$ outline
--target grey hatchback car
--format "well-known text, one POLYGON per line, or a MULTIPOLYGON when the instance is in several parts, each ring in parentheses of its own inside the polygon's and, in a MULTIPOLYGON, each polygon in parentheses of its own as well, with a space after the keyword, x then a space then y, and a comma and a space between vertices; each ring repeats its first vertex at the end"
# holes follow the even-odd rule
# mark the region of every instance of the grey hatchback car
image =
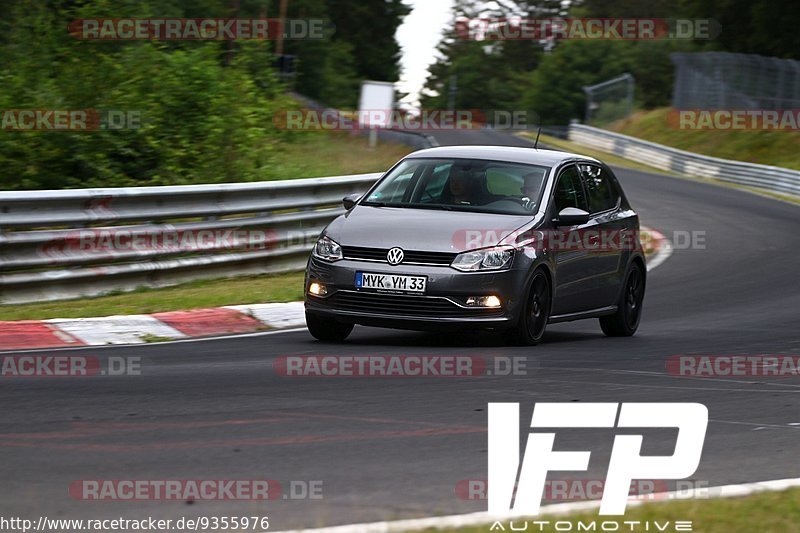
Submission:
POLYGON ((346 212, 328 225, 313 248, 305 276, 305 309, 308 329, 317 340, 343 341, 356 325, 412 329, 465 328, 501 330, 518 342, 530 346, 541 341, 547 324, 598 317, 604 334, 611 336, 633 336, 640 322, 646 277, 646 265, 639 238, 639 221, 611 169, 596 159, 568 153, 537 149, 488 146, 437 147, 411 153, 381 177, 365 194, 345 197, 346 212))

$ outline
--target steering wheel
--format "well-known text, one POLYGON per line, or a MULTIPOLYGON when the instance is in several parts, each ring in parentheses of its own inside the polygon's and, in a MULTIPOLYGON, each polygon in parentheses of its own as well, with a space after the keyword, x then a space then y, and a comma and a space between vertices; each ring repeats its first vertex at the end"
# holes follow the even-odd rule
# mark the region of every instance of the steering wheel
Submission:
POLYGON ((520 206, 527 207, 529 203, 529 202, 519 197, 513 196, 507 195, 509 196, 504 196, 497 200, 495 201, 512 201, 520 205, 520 206))

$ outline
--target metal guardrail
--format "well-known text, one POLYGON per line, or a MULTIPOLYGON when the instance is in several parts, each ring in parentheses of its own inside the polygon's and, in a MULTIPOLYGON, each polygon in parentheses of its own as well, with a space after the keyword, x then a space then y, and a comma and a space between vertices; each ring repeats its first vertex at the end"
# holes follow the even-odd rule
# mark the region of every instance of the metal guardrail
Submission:
POLYGON ((735 161, 706 156, 673 148, 647 141, 580 124, 571 124, 569 134, 569 140, 582 145, 615 154, 630 160, 646 164, 660 169, 694 177, 708 178, 784 194, 800 195, 800 172, 780 167, 735 161))
MULTIPOLYGON (((62 299, 132 290, 141 287, 160 287, 197 279, 264 273, 276 273, 301 269, 321 229, 344 211, 340 201, 345 195, 366 190, 381 174, 233 184, 40 191, 0 191, 0 304, 62 299)), ((800 171, 707 157, 591 127, 572 124, 569 133, 570 140, 655 167, 687 175, 715 179, 782 193, 800 194, 800 171)))
MULTIPOLYGON (((567 140, 569 132, 569 126, 541 126, 541 133, 548 135, 555 138, 567 140)), ((533 127, 527 130, 535 135, 538 129, 533 127)))
POLYGON ((365 174, 350 176, 233 184, 40 191, 18 191, 0 192, 0 304, 8 304, 96 295, 145 287, 160 287, 197 279, 249 274, 285 272, 302 268, 318 234, 331 220, 343 212, 340 199, 349 194, 364 191, 382 174, 365 174))

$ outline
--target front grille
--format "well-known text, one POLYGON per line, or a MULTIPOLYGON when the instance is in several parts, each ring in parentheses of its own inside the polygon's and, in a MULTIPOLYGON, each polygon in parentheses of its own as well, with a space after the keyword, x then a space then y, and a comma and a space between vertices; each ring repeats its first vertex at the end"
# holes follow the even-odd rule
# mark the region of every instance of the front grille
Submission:
POLYGON ((475 308, 462 308, 446 298, 421 296, 345 291, 339 291, 324 299, 315 300, 315 302, 340 310, 402 316, 442 318, 486 317, 502 316, 502 310, 475 308))
MULTIPOLYGON (((457 254, 448 252, 436 252, 424 251, 404 250, 404 256, 403 263, 420 263, 425 264, 449 266, 457 254)), ((388 249, 347 246, 342 247, 343 255, 346 259, 367 260, 387 262, 388 249)))

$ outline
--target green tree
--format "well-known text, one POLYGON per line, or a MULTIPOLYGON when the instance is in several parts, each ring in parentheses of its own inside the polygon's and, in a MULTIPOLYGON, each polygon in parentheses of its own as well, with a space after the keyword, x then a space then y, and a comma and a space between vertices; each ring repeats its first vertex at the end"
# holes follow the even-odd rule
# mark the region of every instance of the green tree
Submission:
POLYGON ((354 65, 359 75, 372 80, 393 82, 399 80, 401 49, 395 37, 396 30, 412 9, 400 0, 327 0, 327 8, 336 29, 332 40, 350 43, 354 65))
POLYGON ((797 29, 797 23, 800 18, 800 3, 791 1, 779 2, 772 0, 680 0, 681 16, 688 18, 712 18, 720 24, 721 33, 710 42, 704 42, 710 47, 721 50, 742 53, 752 53, 775 57, 800 59, 800 33, 797 29))
POLYGON ((500 25, 508 24, 512 16, 527 19, 554 16, 561 13, 561 2, 549 0, 500 2, 493 6, 473 0, 458 0, 453 9, 453 27, 447 32, 438 47, 438 60, 429 67, 429 76, 423 89, 421 100, 423 107, 446 108, 449 101, 451 78, 457 81, 455 107, 461 109, 506 110, 518 108, 521 95, 525 88, 525 75, 536 68, 541 60, 544 52, 540 42, 532 40, 476 40, 480 32, 472 32, 468 35, 455 30, 456 21, 482 19, 500 25))
POLYGON ((297 72, 293 87, 300 93, 334 107, 353 108, 357 105, 360 84, 365 78, 380 81, 397 81, 399 77, 400 48, 395 37, 396 29, 411 10, 399 0, 290 0, 288 17, 305 18, 323 18, 331 21, 333 31, 323 39, 286 41, 286 53, 297 56, 297 72))
POLYGON ((118 110, 139 115, 142 127, 112 131, 72 132, 41 131, 37 132, 0 131, 0 189, 86 187, 261 180, 277 143, 287 135, 272 123, 272 117, 278 110, 292 105, 268 64, 257 70, 253 65, 270 56, 268 42, 239 43, 233 59, 226 62, 226 42, 106 42, 77 40, 67 34, 65 21, 94 17, 184 16, 184 2, 166 3, 156 16, 144 2, 101 0, 66 2, 12 2, 6 5, 5 17, 12 22, 3 30, 0 46, 5 61, 0 69, 0 109, 83 109, 118 110))

